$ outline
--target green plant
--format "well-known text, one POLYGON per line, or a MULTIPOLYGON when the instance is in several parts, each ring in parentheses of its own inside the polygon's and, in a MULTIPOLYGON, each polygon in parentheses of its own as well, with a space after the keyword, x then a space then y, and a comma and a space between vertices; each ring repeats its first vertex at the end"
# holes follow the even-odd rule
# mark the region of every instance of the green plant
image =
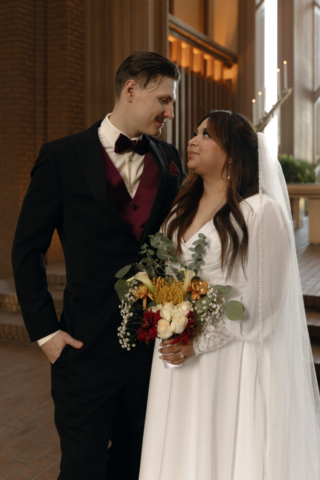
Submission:
POLYGON ((287 184, 292 183, 315 183, 315 175, 313 166, 306 161, 297 159, 294 159, 292 155, 283 154, 279 156, 279 160, 282 167, 285 179, 287 184))

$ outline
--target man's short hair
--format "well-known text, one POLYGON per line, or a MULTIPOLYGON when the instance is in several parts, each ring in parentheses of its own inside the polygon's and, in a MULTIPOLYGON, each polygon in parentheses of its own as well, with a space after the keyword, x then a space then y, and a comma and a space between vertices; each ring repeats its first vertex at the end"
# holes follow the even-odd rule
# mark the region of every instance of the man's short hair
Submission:
POLYGON ((165 57, 156 53, 145 51, 137 51, 127 57, 117 70, 115 78, 115 93, 116 99, 119 99, 122 91, 127 81, 131 79, 135 81, 145 89, 149 83, 159 77, 161 83, 161 78, 168 77, 180 82, 181 75, 178 68, 175 64, 165 57))

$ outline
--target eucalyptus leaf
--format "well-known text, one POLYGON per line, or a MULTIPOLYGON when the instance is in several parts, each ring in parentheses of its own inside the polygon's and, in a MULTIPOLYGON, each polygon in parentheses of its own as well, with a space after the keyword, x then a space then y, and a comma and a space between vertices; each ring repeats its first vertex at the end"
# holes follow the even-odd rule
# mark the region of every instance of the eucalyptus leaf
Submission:
POLYGON ((166 259, 168 255, 167 251, 163 249, 158 249, 156 254, 159 259, 162 260, 166 260, 166 259))
POLYGON ((217 285, 213 286, 214 290, 219 294, 217 295, 225 295, 229 293, 232 290, 232 286, 228 285, 217 285))
POLYGON ((174 247, 174 246, 173 242, 169 239, 162 233, 158 232, 154 236, 150 236, 150 242, 151 246, 157 249, 168 249, 170 252, 174 247))
POLYGON ((176 278, 180 281, 184 281, 184 272, 179 272, 176 274, 176 278))
POLYGON ((209 306, 209 305, 211 301, 208 297, 203 297, 203 298, 198 300, 195 302, 195 306, 198 312, 202 313, 202 312, 206 311, 209 306))
POLYGON ((175 263, 178 263, 178 258, 176 256, 172 255, 171 254, 169 258, 170 260, 171 261, 175 263))
POLYGON ((117 292, 119 299, 122 300, 126 297, 125 296, 129 291, 130 286, 127 283, 124 279, 119 279, 115 284, 115 286, 114 287, 117 292))
POLYGON ((201 245, 197 245, 195 248, 195 252, 199 255, 203 253, 203 249, 201 245))
POLYGON ((201 233, 200 234, 199 232, 198 237, 202 239, 206 239, 206 235, 205 235, 201 233))
POLYGON ((245 310, 243 306, 240 302, 236 301, 231 301, 225 305, 227 317, 231 320, 240 320, 243 318, 245 310))
POLYGON ((176 268, 171 266, 170 264, 170 269, 175 275, 178 274, 179 270, 179 269, 176 268))
POLYGON ((147 253, 151 254, 149 255, 154 255, 155 251, 154 253, 154 250, 149 249, 145 250, 147 251, 147 253))
POLYGON ((128 265, 120 269, 115 275, 115 277, 120 279, 124 277, 130 270, 132 266, 131 264, 129 265, 128 265))
POLYGON ((193 245, 202 245, 200 246, 204 247, 208 244, 207 243, 205 240, 201 239, 198 240, 194 242, 193 241, 193 245))

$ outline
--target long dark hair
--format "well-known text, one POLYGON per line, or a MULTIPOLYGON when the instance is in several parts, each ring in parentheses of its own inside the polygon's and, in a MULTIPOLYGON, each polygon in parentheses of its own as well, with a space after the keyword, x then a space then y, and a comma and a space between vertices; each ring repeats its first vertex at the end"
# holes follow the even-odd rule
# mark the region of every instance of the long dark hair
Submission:
MULTIPOLYGON (((215 215, 213 221, 220 238, 221 246, 221 268, 224 269, 228 263, 228 277, 232 271, 235 261, 239 255, 243 268, 248 248, 248 231, 242 211, 239 204, 243 200, 259 192, 258 171, 258 142, 257 135, 252 124, 243 115, 222 110, 216 110, 208 114, 199 122, 198 127, 208 118, 207 129, 212 137, 227 154, 227 159, 223 167, 222 174, 228 167, 228 159, 232 159, 230 170, 230 179, 227 190, 227 202, 215 215), (241 232, 240 236, 231 218, 231 214, 241 232)), ((174 232, 177 232, 177 251, 181 254, 181 241, 185 232, 191 224, 196 214, 203 191, 203 178, 192 172, 187 177, 173 203, 172 208, 164 223, 167 236, 172 239, 174 232)))

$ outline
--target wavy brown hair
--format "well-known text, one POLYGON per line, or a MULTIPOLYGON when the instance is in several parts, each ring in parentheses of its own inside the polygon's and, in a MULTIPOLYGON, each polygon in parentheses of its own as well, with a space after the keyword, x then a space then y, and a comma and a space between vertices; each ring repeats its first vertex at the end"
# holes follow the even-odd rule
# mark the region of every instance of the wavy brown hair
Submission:
MULTIPOLYGON (((228 159, 232 159, 230 174, 230 179, 227 190, 227 202, 215 215, 213 221, 220 238, 221 246, 221 268, 228 266, 228 277, 232 271, 235 261, 239 257, 242 263, 243 268, 248 249, 248 231, 242 211, 239 204, 245 199, 259 192, 258 171, 258 142, 257 135, 252 124, 243 115, 222 110, 216 110, 208 114, 199 122, 198 128, 204 120, 208 118, 207 129, 210 135, 227 154, 227 158, 223 168, 222 173, 228 168, 228 159)), ((177 232, 177 253, 181 253, 181 241, 185 232, 191 224, 195 216, 204 190, 202 177, 191 172, 183 183, 173 203, 172 208, 164 223, 167 236, 172 239, 174 232, 177 232)))

